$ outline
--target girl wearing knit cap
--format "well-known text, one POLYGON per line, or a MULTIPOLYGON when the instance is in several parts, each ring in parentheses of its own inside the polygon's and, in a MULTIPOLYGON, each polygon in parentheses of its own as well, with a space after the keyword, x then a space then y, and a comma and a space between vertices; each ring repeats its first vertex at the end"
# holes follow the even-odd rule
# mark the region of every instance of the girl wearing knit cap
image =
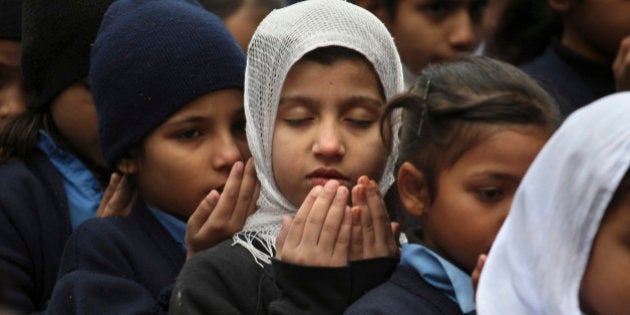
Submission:
POLYGON ((166 311, 173 282, 187 256, 230 237, 242 228, 246 218, 255 208, 258 187, 252 160, 242 162, 249 157, 244 131, 243 92, 245 55, 218 17, 206 11, 196 3, 178 0, 120 0, 111 5, 105 15, 91 53, 90 77, 99 121, 99 139, 104 157, 109 165, 126 175, 139 195, 129 216, 90 220, 81 225, 71 236, 62 258, 58 282, 53 292, 48 311, 55 314, 78 313, 145 313, 166 311))
POLYGON ((609 95, 576 111, 568 118, 544 147, 526 174, 517 192, 511 210, 490 251, 479 282, 477 297, 478 314, 555 314, 628 314, 630 307, 630 159, 630 92, 609 95))
POLYGON ((21 34, 21 0, 1 0, 0 3, 0 134, 5 125, 14 117, 25 111, 26 107, 26 100, 28 92, 23 81, 20 64, 21 34))
MULTIPOLYGON (((55 282, 64 245, 72 230, 85 220, 96 216, 109 172, 98 145, 96 112, 87 80, 89 65, 89 52, 104 13, 111 0, 76 1, 72 0, 22 0, 22 37, 21 58, 23 79, 32 90, 27 110, 6 126, 0 137, 0 269, 4 274, 3 304, 21 313, 40 311, 45 308, 55 282)), ((2 15, 20 11, 1 8, 2 15)))
MULTIPOLYGON (((233 238, 195 256, 185 266, 178 278, 171 300, 171 313, 261 314, 266 313, 298 314, 304 312, 320 314, 339 313, 357 297, 388 277, 396 263, 397 248, 381 194, 391 186, 395 151, 386 145, 379 126, 385 102, 402 90, 402 67, 392 39, 384 25, 368 11, 346 2, 337 0, 311 0, 273 11, 265 18, 256 31, 249 46, 245 85, 246 97, 247 135, 261 185, 261 194, 257 202, 257 210, 248 220, 243 230, 233 238)), ((396 146, 398 121, 392 115, 386 135, 396 146)))

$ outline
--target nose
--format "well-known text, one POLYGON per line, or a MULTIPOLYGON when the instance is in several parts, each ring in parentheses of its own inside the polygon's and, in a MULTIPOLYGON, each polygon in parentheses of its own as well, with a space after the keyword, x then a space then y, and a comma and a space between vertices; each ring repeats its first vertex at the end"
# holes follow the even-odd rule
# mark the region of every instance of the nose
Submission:
POLYGON ((7 118, 15 116, 25 111, 26 107, 24 96, 20 88, 19 84, 13 84, 4 88, 0 92, 0 118, 7 118))
POLYGON ((480 23, 473 18, 468 10, 462 9, 457 12, 452 21, 451 30, 448 35, 448 41, 450 45, 455 52, 468 52, 475 49, 479 41, 479 37, 480 23))
POLYGON ((322 121, 322 122, 316 132, 315 140, 312 148, 314 155, 325 158, 341 158, 345 153, 345 146, 340 128, 336 122, 331 120, 332 121, 322 121))
POLYGON ((237 144, 237 140, 233 137, 232 133, 228 131, 223 133, 217 137, 216 141, 213 142, 211 149, 213 153, 213 157, 212 164, 215 169, 223 171, 229 172, 231 168, 234 163, 243 159, 241 152, 237 144))

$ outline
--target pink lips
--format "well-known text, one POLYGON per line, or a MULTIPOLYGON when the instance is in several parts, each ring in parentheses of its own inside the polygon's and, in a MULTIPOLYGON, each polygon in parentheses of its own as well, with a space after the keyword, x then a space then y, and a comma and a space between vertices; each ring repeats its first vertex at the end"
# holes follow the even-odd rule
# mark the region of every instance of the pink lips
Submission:
POLYGON ((310 181, 313 186, 318 185, 324 185, 327 181, 332 180, 337 180, 341 182, 348 181, 348 178, 336 170, 328 168, 320 168, 306 175, 306 178, 310 181))

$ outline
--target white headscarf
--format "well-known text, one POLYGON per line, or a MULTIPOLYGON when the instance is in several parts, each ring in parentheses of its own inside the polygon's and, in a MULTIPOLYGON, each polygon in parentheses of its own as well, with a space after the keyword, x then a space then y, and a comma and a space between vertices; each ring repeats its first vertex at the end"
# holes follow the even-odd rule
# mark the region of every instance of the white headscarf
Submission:
MULTIPOLYGON (((283 215, 296 213, 297 208, 290 203, 277 188, 272 169, 271 148, 274 126, 281 90, 286 76, 292 66, 305 54, 317 48, 329 46, 339 46, 355 50, 367 58, 377 72, 387 100, 402 91, 403 83, 402 66, 393 39, 384 25, 370 12, 355 5, 339 0, 310 0, 272 11, 259 25, 251 41, 248 51, 245 81, 245 108, 247 123, 246 128, 248 143, 255 162, 257 174, 261 184, 261 192, 257 204, 257 212, 248 219, 243 231, 234 236, 234 241, 245 247, 253 254, 257 261, 268 263, 275 247, 275 239, 281 227, 281 220, 283 215), (261 251, 252 245, 255 238, 266 248, 261 251)), ((394 181, 393 167, 397 154, 393 149, 380 182, 380 188, 384 193, 394 181)), ((393 132, 394 137, 393 148, 397 147, 398 140, 397 132, 393 132)), ((398 130, 399 123, 397 119, 392 130, 398 130)))
POLYGON ((581 314, 579 303, 579 291, 583 275, 587 265, 594 238, 599 229, 600 222, 620 181, 630 166, 630 91, 605 97, 577 111, 569 117, 544 147, 531 166, 518 189, 510 212, 491 249, 480 280, 477 296, 477 313, 481 315, 503 314, 548 314, 552 315, 581 314))

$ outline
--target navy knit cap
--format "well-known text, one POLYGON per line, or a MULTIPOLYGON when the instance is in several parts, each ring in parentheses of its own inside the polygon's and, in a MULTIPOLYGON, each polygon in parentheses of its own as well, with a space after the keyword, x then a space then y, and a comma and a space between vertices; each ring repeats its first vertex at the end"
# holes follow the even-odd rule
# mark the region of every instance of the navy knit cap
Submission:
POLYGON ((69 86, 82 79, 88 75, 91 44, 93 42, 104 14, 108 7, 114 0, 22 0, 22 41, 21 60, 23 76, 28 85, 34 90, 28 105, 30 109, 46 108, 55 97, 69 86))
POLYGON ((4 39, 20 41, 21 39, 21 0, 0 0, 0 39, 4 39))
POLYGON ((244 89, 245 55, 219 18, 205 10, 196 3, 179 0, 119 0, 112 5, 106 13, 92 50, 90 72, 91 85, 98 116, 100 145, 106 160, 112 168, 128 149, 139 142, 177 111, 196 99, 214 91, 232 88, 244 89))

